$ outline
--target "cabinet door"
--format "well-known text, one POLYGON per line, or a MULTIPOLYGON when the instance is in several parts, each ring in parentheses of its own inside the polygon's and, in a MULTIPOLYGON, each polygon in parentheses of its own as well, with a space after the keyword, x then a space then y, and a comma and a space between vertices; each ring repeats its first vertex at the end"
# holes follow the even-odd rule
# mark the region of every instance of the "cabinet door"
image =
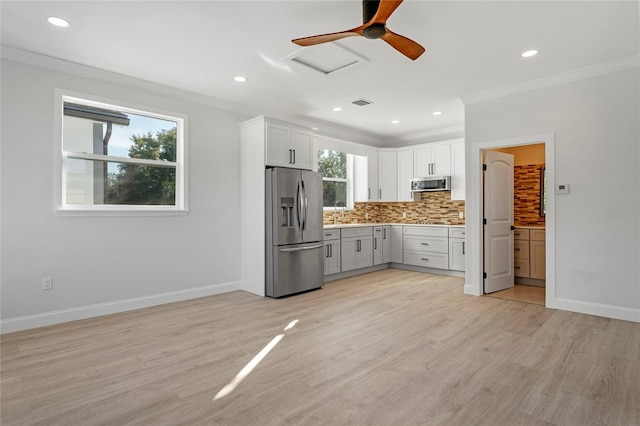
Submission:
POLYGON ((465 200, 465 157, 464 142, 451 144, 451 200, 465 200))
POLYGON ((324 243, 325 266, 324 270, 324 274, 327 275, 341 272, 340 271, 340 244, 339 240, 331 240, 324 243))
MULTIPOLYGON (((376 234, 373 238, 373 265, 378 265, 383 263, 383 250, 382 235, 378 235, 376 234)), ((381 232, 379 233, 382 233, 382 229, 381 232)))
POLYGON ((397 152, 382 151, 378 153, 379 173, 378 177, 379 185, 379 201, 389 201, 393 202, 398 201, 398 195, 397 191, 398 187, 397 162, 397 152))
POLYGON ((359 251, 356 252, 356 263, 358 268, 362 268, 374 265, 373 264, 373 236, 367 237, 357 237, 360 242, 359 247, 359 251))
POLYGON ((403 150, 397 152, 398 192, 398 201, 413 201, 413 197, 410 184, 411 180, 414 176, 414 171, 413 150, 403 150))
POLYGON ((269 123, 266 123, 266 130, 267 134, 266 141, 266 164, 272 166, 277 166, 292 167, 292 153, 290 149, 290 144, 291 130, 285 127, 269 123))
POLYGON ((459 239, 449 239, 449 270, 465 271, 465 240, 459 239))
POLYGON ((313 138, 311 133, 298 130, 293 130, 291 134, 291 148, 293 151, 293 162, 292 167, 308 170, 313 170, 313 138))
POLYGON ((438 176, 446 176, 451 175, 451 151, 450 153, 451 146, 449 143, 444 145, 437 145, 432 148, 432 174, 438 176))
POLYGON ((414 166, 414 177, 426 177, 431 175, 432 151, 431 147, 426 148, 422 148, 413 150, 414 166))
POLYGON ((530 277, 537 279, 546 279, 546 258, 545 260, 546 252, 545 241, 530 241, 530 277))
POLYGON ((379 187, 378 164, 378 151, 369 150, 367 151, 368 167, 368 180, 367 201, 379 201, 379 187))
POLYGON ((382 263, 387 263, 391 262, 391 226, 383 226, 382 247, 382 263))
POLYGON ((391 226, 391 236, 390 240, 391 246, 390 254, 391 258, 390 261, 394 263, 403 263, 403 226, 399 225, 391 226))
POLYGON ((343 272, 359 268, 357 264, 356 260, 357 249, 359 245, 356 238, 343 238, 341 241, 341 268, 343 272))

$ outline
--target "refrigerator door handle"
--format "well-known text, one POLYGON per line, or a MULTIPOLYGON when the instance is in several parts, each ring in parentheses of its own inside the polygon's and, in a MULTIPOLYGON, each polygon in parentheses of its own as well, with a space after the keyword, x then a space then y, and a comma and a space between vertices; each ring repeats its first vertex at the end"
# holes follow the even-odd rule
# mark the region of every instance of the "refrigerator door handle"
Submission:
POLYGON ((308 201, 306 188, 303 180, 301 183, 303 198, 302 197, 303 203, 303 216, 302 229, 305 230, 307 225, 308 207, 308 201))
POLYGON ((278 250, 281 252, 294 252, 306 250, 310 250, 319 248, 323 248, 323 244, 319 244, 317 245, 310 246, 295 248, 282 248, 278 250))
POLYGON ((302 212, 303 206, 302 202, 303 203, 302 199, 303 199, 301 183, 299 181, 298 183, 297 194, 297 198, 296 202, 297 206, 297 217, 298 227, 303 230, 303 210, 302 212))

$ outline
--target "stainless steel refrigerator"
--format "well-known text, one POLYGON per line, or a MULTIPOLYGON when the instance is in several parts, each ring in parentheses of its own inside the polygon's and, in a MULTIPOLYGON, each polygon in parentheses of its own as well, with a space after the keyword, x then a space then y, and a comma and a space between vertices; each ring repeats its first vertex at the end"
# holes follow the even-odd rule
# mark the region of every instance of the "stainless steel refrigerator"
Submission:
POLYGON ((266 295, 276 298, 322 287, 324 276, 323 237, 323 201, 322 174, 310 171, 281 168, 268 168, 266 174, 266 295))

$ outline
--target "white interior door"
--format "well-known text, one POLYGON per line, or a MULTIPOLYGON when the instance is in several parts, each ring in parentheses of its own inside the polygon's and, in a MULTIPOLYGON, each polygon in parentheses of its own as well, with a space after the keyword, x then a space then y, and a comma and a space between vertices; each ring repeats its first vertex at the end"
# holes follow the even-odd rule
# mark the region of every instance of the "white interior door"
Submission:
POLYGON ((486 274, 484 282, 484 293, 489 293, 514 287, 513 223, 514 201, 514 155, 492 151, 485 151, 485 158, 486 170, 484 174, 484 217, 486 221, 484 228, 484 270, 486 274))

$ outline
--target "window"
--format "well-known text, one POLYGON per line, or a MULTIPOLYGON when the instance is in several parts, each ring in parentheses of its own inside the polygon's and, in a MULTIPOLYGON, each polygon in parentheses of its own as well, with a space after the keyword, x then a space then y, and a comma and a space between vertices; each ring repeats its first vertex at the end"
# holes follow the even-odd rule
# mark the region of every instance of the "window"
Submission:
POLYGON ((61 96, 62 120, 60 210, 103 211, 185 211, 184 118, 172 116, 69 96, 61 96))
POLYGON ((351 209, 353 204, 353 191, 352 176, 353 174, 352 155, 341 152, 324 149, 318 150, 318 171, 323 174, 323 206, 328 209, 333 209, 339 207, 351 209))

